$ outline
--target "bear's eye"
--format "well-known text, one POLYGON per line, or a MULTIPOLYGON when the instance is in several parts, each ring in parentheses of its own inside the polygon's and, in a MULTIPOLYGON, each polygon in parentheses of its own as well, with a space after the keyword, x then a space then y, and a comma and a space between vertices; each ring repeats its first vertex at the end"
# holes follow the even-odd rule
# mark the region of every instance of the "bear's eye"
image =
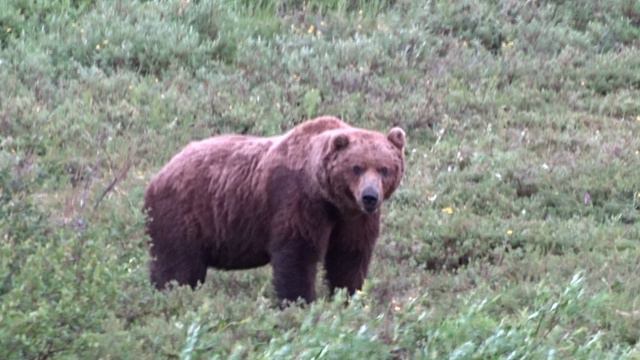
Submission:
POLYGON ((355 165, 352 169, 354 174, 357 175, 361 175, 364 171, 364 170, 361 166, 355 165))
POLYGON ((379 173, 384 177, 388 176, 389 172, 388 168, 386 167, 382 167, 378 169, 379 173))

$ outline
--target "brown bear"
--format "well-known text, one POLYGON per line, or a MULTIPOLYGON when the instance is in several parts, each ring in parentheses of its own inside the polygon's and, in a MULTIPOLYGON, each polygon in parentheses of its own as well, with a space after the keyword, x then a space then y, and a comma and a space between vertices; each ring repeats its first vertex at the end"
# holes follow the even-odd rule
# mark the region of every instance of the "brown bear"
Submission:
POLYGON ((145 194, 145 207, 148 212, 147 232, 151 240, 151 280, 159 290, 172 280, 194 287, 204 280, 208 267, 227 270, 251 268, 271 264, 275 289, 279 300, 293 300, 301 298, 308 302, 315 298, 315 282, 317 263, 323 260, 331 293, 337 288, 346 288, 350 294, 362 286, 379 232, 381 203, 390 197, 399 184, 404 172, 405 133, 399 128, 392 128, 387 135, 350 126, 336 118, 327 116, 304 122, 283 135, 265 138, 235 135, 223 135, 191 143, 174 157, 152 180, 145 194))

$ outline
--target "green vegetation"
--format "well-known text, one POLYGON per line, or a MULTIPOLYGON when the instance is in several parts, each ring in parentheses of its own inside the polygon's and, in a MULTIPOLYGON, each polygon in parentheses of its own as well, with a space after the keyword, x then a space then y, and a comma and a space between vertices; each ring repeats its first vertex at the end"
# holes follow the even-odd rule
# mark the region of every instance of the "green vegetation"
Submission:
POLYGON ((430 359, 547 358, 640 359, 640 2, 633 0, 495 1, 223 0, 178 1, 4 0, 0 10, 0 359, 59 358, 269 358, 330 359, 425 358, 430 359), (161 294, 149 286, 142 195, 149 178, 188 141, 226 132, 273 135, 320 113, 338 115, 354 125, 385 131, 398 124, 409 134, 408 171, 403 186, 385 209, 384 229, 365 288, 345 308, 343 293, 334 300, 325 297, 305 308, 275 309, 269 268, 240 272, 209 272, 206 284, 194 292, 185 287, 161 294))

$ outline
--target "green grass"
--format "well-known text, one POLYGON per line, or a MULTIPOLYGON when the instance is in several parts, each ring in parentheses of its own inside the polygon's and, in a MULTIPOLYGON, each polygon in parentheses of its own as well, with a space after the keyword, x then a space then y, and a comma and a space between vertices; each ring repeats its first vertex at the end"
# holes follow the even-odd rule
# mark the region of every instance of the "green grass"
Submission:
POLYGON ((547 358, 640 359, 640 6, 636 0, 576 1, 448 1, 264 0, 138 1, 6 0, 0 8, 0 358, 167 358, 426 359, 547 358), (386 131, 393 125, 402 126, 408 134, 407 173, 401 188, 386 206, 383 231, 364 290, 344 306, 344 293, 331 300, 319 282, 320 299, 311 306, 276 310, 269 267, 241 272, 209 272, 206 283, 195 292, 185 287, 163 294, 149 286, 142 195, 151 176, 188 141, 227 132, 273 135, 320 114, 338 115, 354 125, 386 131))

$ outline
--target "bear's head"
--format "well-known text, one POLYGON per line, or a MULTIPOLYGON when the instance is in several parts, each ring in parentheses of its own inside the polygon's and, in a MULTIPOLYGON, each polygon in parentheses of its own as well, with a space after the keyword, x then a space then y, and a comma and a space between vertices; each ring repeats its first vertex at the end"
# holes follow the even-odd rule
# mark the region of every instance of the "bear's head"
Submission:
POLYGON ((330 132, 325 149, 325 154, 323 158, 325 193, 333 204, 343 211, 351 212, 355 211, 367 214, 372 214, 378 211, 383 201, 389 198, 399 185, 404 173, 404 158, 405 134, 402 129, 395 127, 386 134, 358 129, 339 129, 330 132))

